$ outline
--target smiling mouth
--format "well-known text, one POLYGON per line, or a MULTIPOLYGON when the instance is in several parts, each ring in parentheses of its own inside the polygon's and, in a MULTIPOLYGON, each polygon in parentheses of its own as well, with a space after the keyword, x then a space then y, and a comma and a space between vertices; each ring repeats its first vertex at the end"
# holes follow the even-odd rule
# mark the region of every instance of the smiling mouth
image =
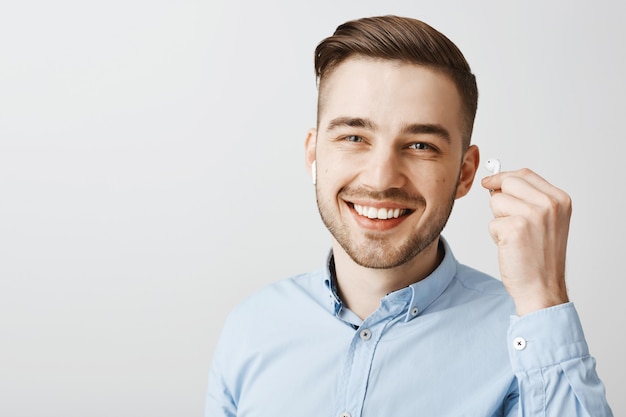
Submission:
POLYGON ((409 214, 413 211, 409 209, 393 208, 378 208, 369 206, 365 206, 352 203, 352 206, 357 213, 361 216, 374 220, 379 220, 396 219, 409 214))

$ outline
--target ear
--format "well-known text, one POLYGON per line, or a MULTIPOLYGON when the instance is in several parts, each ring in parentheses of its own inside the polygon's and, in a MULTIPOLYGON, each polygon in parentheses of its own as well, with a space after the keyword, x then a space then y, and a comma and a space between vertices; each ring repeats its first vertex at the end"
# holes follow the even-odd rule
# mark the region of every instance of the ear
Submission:
POLYGON ((311 167, 312 163, 316 160, 316 144, 317 132, 315 128, 311 128, 307 133, 305 141, 305 162, 308 173, 311 175, 311 167))
POLYGON ((461 167, 455 199, 461 198, 467 194, 471 188, 480 162, 479 148, 475 145, 471 145, 467 150, 464 155, 461 167))

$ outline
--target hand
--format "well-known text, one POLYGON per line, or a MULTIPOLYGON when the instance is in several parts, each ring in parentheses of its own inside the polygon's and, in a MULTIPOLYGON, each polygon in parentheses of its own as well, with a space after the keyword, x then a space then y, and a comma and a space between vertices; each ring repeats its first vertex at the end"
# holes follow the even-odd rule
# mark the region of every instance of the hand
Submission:
POLYGON ((519 316, 541 309, 568 302, 565 280, 565 265, 567 241, 571 214, 571 200, 568 194, 557 188, 529 169, 524 169, 513 172, 504 172, 484 178, 481 185, 492 192, 490 205, 495 218, 489 223, 489 233, 498 247, 498 255, 501 278, 507 290, 513 299, 519 316))

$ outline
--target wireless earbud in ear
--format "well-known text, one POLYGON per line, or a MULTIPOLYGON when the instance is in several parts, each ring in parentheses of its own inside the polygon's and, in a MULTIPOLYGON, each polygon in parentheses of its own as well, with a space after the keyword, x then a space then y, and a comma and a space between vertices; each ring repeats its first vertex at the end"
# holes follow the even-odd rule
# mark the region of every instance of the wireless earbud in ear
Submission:
POLYGON ((487 170, 491 172, 492 174, 496 174, 500 172, 501 168, 501 164, 498 158, 491 158, 487 160, 485 165, 487 170))
POLYGON ((316 161, 314 160, 311 165, 311 172, 312 182, 315 186, 316 182, 316 161))

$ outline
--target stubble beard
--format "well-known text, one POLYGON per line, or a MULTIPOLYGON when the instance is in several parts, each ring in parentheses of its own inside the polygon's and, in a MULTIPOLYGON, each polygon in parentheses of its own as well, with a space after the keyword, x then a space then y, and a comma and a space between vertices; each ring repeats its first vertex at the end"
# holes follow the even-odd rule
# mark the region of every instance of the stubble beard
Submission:
MULTIPOLYGON (((375 269, 388 269, 400 266, 412 260, 435 241, 439 237, 449 218, 454 204, 457 186, 455 186, 445 205, 439 207, 431 214, 431 218, 419 229, 415 229, 403 242, 391 241, 389 237, 374 231, 364 233, 365 242, 360 244, 353 241, 350 235, 350 227, 342 219, 330 202, 325 201, 317 189, 317 203, 321 219, 335 239, 352 260, 357 264, 363 267, 375 269)), ((426 203, 422 196, 410 196, 412 201, 419 201, 423 203, 419 209, 425 208, 426 203)))

